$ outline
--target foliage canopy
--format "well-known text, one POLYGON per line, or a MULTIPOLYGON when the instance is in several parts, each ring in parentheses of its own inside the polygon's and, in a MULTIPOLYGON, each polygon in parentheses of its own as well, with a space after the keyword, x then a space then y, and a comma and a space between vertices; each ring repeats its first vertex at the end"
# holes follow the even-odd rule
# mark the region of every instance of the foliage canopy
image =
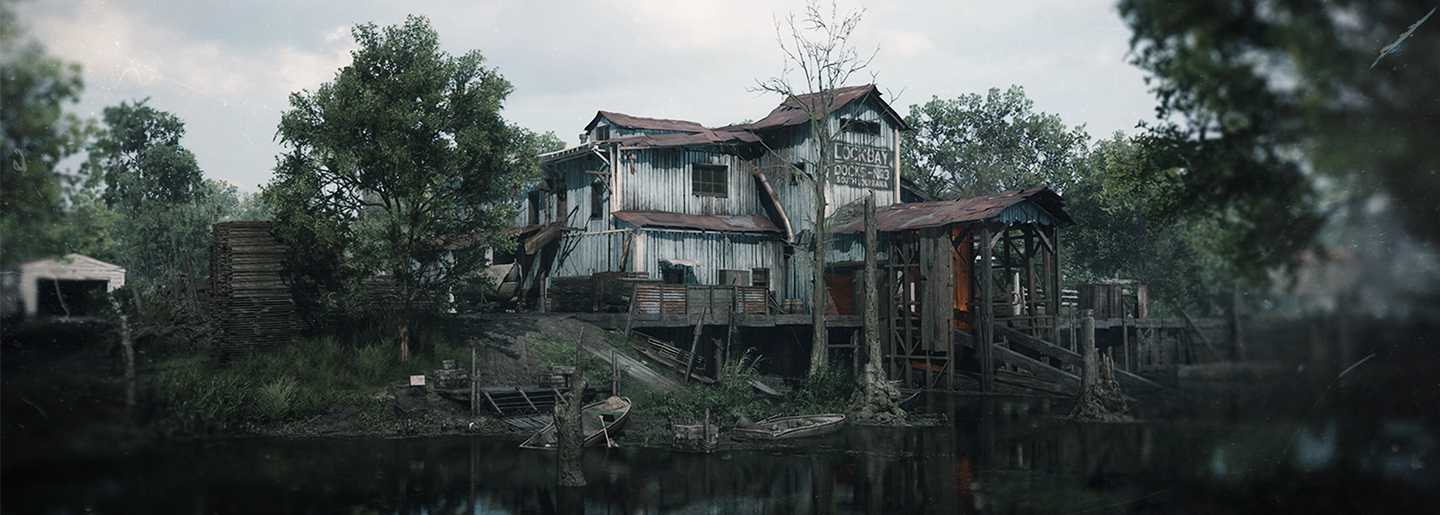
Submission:
POLYGON ((1007 91, 991 88, 986 96, 971 94, 948 100, 935 97, 924 105, 912 105, 906 121, 914 130, 904 134, 901 146, 902 172, 928 193, 939 198, 956 199, 1044 186, 1062 193, 1079 179, 1078 164, 1085 154, 1089 138, 1083 126, 1067 129, 1058 115, 1033 111, 1033 102, 1026 97, 1021 86, 1011 86, 1007 91))
MULTIPOLYGON (((423 297, 468 279, 486 265, 483 253, 464 250, 511 246, 512 242, 501 233, 514 213, 512 197, 524 182, 538 176, 537 150, 551 150, 558 141, 552 136, 537 136, 507 124, 500 116, 501 104, 513 87, 493 69, 483 68, 484 57, 476 50, 457 57, 440 50, 438 37, 426 18, 412 15, 401 25, 382 28, 370 23, 354 27, 351 32, 360 48, 352 52, 353 62, 316 90, 291 94, 291 109, 283 114, 277 137, 290 150, 279 158, 274 179, 265 189, 266 200, 276 209, 277 231, 310 260, 342 261, 341 280, 351 281, 380 272, 387 273, 399 292, 402 318, 407 319, 412 306, 423 297)), ((408 357, 407 329, 401 325, 401 358, 408 357)))

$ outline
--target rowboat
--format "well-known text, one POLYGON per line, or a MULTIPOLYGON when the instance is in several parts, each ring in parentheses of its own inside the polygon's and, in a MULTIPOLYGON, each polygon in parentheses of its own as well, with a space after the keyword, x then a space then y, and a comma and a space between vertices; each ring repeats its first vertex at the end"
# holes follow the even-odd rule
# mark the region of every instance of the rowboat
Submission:
MULTIPOLYGON (((631 401, 626 397, 618 397, 612 396, 603 401, 596 402, 582 407, 582 433, 585 446, 604 443, 610 445, 612 441, 627 419, 631 406, 631 401)), ((556 425, 552 422, 533 435, 519 446, 523 448, 553 450, 558 448, 557 432, 556 425)))
POLYGON ((826 435, 839 431, 843 426, 845 418, 844 414, 820 414, 814 415, 779 416, 772 417, 750 424, 737 425, 732 434, 738 437, 757 439, 788 439, 826 435))

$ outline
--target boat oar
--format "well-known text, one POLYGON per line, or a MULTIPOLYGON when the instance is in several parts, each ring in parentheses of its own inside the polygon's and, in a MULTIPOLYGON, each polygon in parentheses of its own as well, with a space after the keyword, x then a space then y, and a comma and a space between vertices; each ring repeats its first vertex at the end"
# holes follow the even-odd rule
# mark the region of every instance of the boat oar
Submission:
POLYGON ((612 448, 616 446, 609 436, 608 433, 608 425, 605 424, 602 416, 601 420, 602 432, 605 436, 607 443, 607 448, 612 448))

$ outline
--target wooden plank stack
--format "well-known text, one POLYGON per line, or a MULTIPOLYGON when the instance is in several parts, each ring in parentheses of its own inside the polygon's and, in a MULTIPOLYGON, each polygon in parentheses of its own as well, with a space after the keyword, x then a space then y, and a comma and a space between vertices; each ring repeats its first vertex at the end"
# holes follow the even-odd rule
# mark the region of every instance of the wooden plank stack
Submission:
POLYGON ((210 249, 211 274, 209 292, 212 309, 222 333, 221 348, 229 356, 271 349, 300 337, 306 328, 305 320, 299 313, 285 276, 289 247, 271 235, 271 222, 226 222, 212 225, 212 243, 210 249))
POLYGON ((549 300, 549 312, 624 312, 628 307, 628 299, 634 282, 645 282, 658 283, 660 280, 650 279, 645 272, 601 272, 586 276, 564 277, 551 278, 547 293, 549 300))

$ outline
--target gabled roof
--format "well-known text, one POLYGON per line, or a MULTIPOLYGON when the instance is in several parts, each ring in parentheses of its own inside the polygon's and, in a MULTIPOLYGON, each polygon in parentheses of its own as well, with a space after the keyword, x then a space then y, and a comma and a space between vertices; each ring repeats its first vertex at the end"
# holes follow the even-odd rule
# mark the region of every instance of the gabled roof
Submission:
POLYGON ((827 115, 853 102, 873 98, 884 113, 901 130, 911 129, 901 116, 880 98, 881 93, 876 85, 872 85, 838 88, 828 93, 816 93, 799 95, 790 97, 763 119, 749 124, 727 127, 723 129, 767 130, 810 123, 810 111, 822 112, 827 115))
POLYGON ((770 233, 781 234, 780 229, 768 219, 761 215, 699 215, 649 210, 614 211, 612 215, 619 219, 637 227, 653 227, 704 230, 728 232, 770 233))
POLYGON ((693 133, 705 132, 709 130, 698 123, 689 121, 647 118, 627 115, 621 113, 609 112, 601 110, 584 129, 588 132, 593 129, 598 123, 602 117, 609 120, 615 126, 631 129, 648 130, 660 130, 693 133))
MULTIPOLYGON (((1063 226, 1073 224, 1073 219, 1063 211, 1064 200, 1057 194, 1047 188, 1042 187, 1027 190, 947 201, 900 204, 893 204, 877 213, 878 230, 882 232, 899 232, 995 219, 1010 208, 1028 201, 1063 226)), ((833 233, 854 233, 863 230, 863 217, 852 216, 836 222, 833 233)))

